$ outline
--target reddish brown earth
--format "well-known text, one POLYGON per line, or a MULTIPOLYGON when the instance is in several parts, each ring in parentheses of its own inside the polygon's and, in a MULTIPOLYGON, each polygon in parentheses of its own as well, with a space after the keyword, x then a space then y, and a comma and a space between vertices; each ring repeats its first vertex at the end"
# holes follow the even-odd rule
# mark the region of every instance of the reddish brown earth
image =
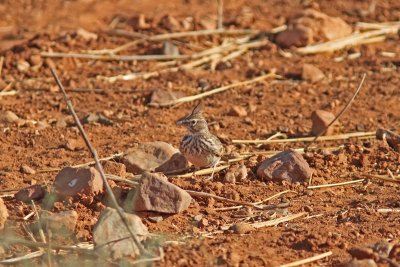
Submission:
MULTIPOLYGON (((151 92, 156 89, 171 89, 189 94, 198 93, 198 80, 206 79, 212 88, 255 77, 274 68, 285 80, 273 83, 269 81, 216 94, 204 99, 205 113, 214 133, 234 139, 264 139, 279 130, 293 137, 310 135, 312 110, 323 109, 337 114, 349 99, 365 72, 368 78, 355 101, 341 119, 342 132, 374 131, 379 127, 400 130, 399 86, 400 47, 398 37, 394 36, 381 43, 364 45, 331 53, 303 56, 295 54, 290 58, 283 57, 274 43, 256 49, 231 61, 232 67, 211 72, 208 65, 184 72, 165 74, 146 80, 108 82, 95 78, 99 75, 108 76, 156 69, 158 62, 126 62, 71 59, 53 59, 55 65, 80 118, 91 112, 99 112, 114 120, 115 125, 85 124, 85 130, 101 158, 124 151, 139 142, 165 141, 177 147, 185 130, 176 126, 175 121, 190 112, 195 103, 187 103, 174 108, 155 108, 147 105, 151 92), (302 66, 308 62, 323 71, 327 79, 313 84, 300 79, 302 66), (246 117, 229 116, 230 107, 243 106, 248 112, 246 117), (360 51, 360 58, 335 62, 333 58, 360 51), (381 51, 395 52, 395 57, 383 57, 381 51)), ((197 22, 207 16, 215 20, 216 3, 209 0, 161 1, 20 1, 0 2, 0 55, 5 57, 0 79, 1 90, 11 83, 10 89, 19 91, 16 95, 0 97, 0 112, 10 110, 23 119, 45 122, 51 126, 42 129, 34 125, 2 124, 0 136, 0 187, 3 191, 41 183, 51 185, 57 172, 40 172, 46 169, 70 166, 91 161, 90 153, 82 146, 72 151, 64 147, 68 139, 81 139, 76 127, 55 127, 62 118, 68 123, 73 123, 61 94, 56 87, 44 58, 36 57, 41 51, 78 52, 83 50, 113 48, 128 42, 126 38, 109 35, 105 31, 114 25, 129 31, 135 30, 128 23, 139 14, 144 14, 151 28, 141 31, 147 34, 167 33, 158 23, 164 15, 171 15, 180 21, 192 16, 196 26, 190 30, 202 29, 197 22), (86 41, 75 34, 79 27, 98 34, 98 40, 86 41), (31 63, 38 59, 40 64, 25 71, 18 70, 18 64, 23 60, 31 63), (22 163, 29 166, 37 173, 25 174, 20 171, 22 163)), ((165 260, 156 264, 162 266, 275 266, 329 251, 334 255, 319 261, 319 265, 337 266, 351 259, 348 249, 382 240, 400 241, 400 213, 378 213, 379 208, 400 209, 399 184, 373 180, 351 185, 308 191, 307 185, 257 181, 256 166, 265 156, 256 156, 244 161, 249 171, 249 180, 234 184, 223 183, 224 172, 218 173, 214 181, 206 181, 202 178, 169 178, 173 183, 185 189, 202 191, 237 200, 255 202, 289 189, 294 191, 268 203, 290 202, 289 213, 308 212, 308 216, 271 227, 265 227, 244 235, 226 231, 218 232, 222 226, 240 222, 239 214, 250 214, 246 209, 222 212, 213 210, 230 204, 195 197, 189 209, 181 214, 168 216, 158 223, 150 222, 143 213, 143 220, 150 231, 184 243, 165 245, 165 260), (193 217, 201 213, 209 225, 197 225, 193 217)), ((400 1, 377 1, 374 11, 368 13, 369 1, 321 1, 317 4, 307 1, 253 1, 225 1, 225 26, 235 28, 253 28, 267 31, 286 22, 286 18, 309 5, 329 15, 341 17, 350 24, 360 21, 373 22, 400 20, 400 1)), ((345 145, 329 156, 322 148, 306 153, 305 158, 314 170, 312 185, 343 182, 362 177, 362 173, 387 174, 389 169, 394 175, 399 175, 399 154, 378 140, 354 140, 319 143, 319 148, 345 145)), ((53 242, 68 243, 92 240, 91 230, 99 215, 104 194, 93 199, 81 198, 56 203, 47 209, 55 211, 75 209, 79 215, 75 238, 70 241, 55 236, 53 242)), ((9 232, 24 235, 20 228, 21 218, 32 211, 30 206, 17 202, 11 197, 3 197, 11 215, 6 225, 9 232)), ((207 37, 181 39, 192 46, 178 45, 185 54, 221 44, 223 37, 207 37)), ((304 142, 256 147, 251 145, 226 145, 237 152, 276 150, 304 147, 304 142)), ((147 42, 122 54, 154 54, 160 51, 161 43, 147 42)), ((27 254, 29 250, 21 246, 10 246, 5 254, 9 257, 27 254)), ((248 222, 268 219, 268 215, 252 210, 258 216, 250 217, 248 222)), ((122 201, 128 189, 120 184, 116 188, 122 201)), ((42 209, 46 208, 41 200, 36 205, 42 209)), ((66 259, 61 256, 60 265, 66 259)))

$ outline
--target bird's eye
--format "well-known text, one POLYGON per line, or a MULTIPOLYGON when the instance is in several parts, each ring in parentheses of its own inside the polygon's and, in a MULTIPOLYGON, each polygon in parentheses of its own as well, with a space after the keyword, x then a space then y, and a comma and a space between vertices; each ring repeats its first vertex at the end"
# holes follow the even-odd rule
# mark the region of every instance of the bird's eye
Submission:
POLYGON ((191 120, 190 122, 192 126, 196 125, 197 121, 198 120, 191 120))

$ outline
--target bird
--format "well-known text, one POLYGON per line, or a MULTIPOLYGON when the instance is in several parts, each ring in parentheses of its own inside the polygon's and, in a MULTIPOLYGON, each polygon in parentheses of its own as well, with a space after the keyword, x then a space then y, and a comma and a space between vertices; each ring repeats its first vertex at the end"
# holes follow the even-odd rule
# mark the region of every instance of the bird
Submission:
POLYGON ((221 158, 224 151, 224 147, 219 139, 209 131, 207 123, 203 115, 203 106, 201 102, 196 105, 192 112, 188 115, 178 120, 176 123, 187 128, 189 132, 182 138, 179 149, 180 151, 187 160, 194 165, 195 169, 193 175, 194 175, 197 169, 211 167, 213 168, 211 176, 207 180, 211 179, 212 181, 214 175, 215 169, 221 158))

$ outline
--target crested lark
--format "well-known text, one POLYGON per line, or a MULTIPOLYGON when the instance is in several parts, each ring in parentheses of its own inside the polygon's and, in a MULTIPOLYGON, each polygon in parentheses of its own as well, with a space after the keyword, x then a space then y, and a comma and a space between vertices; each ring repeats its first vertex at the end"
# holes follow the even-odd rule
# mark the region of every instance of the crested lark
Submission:
POLYGON ((183 125, 189 130, 188 134, 184 136, 180 144, 180 150, 187 160, 193 164, 196 169, 204 167, 213 167, 213 170, 210 179, 212 179, 215 171, 216 166, 220 160, 223 152, 223 146, 218 138, 209 131, 207 123, 202 113, 202 105, 198 104, 194 109, 191 114, 177 121, 177 125, 183 125))

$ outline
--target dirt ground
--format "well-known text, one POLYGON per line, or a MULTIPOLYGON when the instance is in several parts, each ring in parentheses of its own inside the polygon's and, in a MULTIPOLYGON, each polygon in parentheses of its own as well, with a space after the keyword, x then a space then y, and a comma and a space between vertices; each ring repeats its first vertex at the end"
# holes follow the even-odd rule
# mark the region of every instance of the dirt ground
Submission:
MULTIPOLYGON (((196 197, 188 210, 180 214, 165 216, 161 222, 153 223, 143 213, 143 221, 151 232, 182 242, 164 246, 165 260, 154 263, 159 266, 276 266, 331 251, 332 255, 316 262, 315 266, 340 266, 351 259, 348 249, 357 246, 366 246, 381 240, 400 241, 400 212, 380 213, 378 209, 400 209, 399 184, 372 180, 343 186, 310 190, 307 183, 261 182, 256 175, 257 164, 266 157, 262 151, 305 147, 303 142, 259 146, 231 144, 231 139, 264 139, 279 131, 290 137, 310 136, 312 110, 323 109, 337 114, 350 98, 365 72, 367 77, 360 94, 340 120, 342 133, 375 131, 379 127, 400 131, 400 90, 400 48, 398 35, 381 42, 358 46, 340 51, 305 56, 293 53, 291 57, 284 57, 275 43, 256 48, 212 72, 207 65, 185 71, 163 74, 149 79, 109 82, 97 77, 151 71, 159 66, 157 61, 109 61, 63 58, 52 60, 80 118, 91 113, 100 113, 114 121, 113 125, 87 124, 83 127, 102 158, 124 151, 139 142, 164 141, 177 147, 186 130, 175 125, 175 121, 190 112, 195 103, 186 103, 173 108, 157 108, 148 105, 150 95, 155 89, 177 91, 190 95, 199 93, 199 83, 205 82, 212 88, 250 79, 274 69, 285 79, 277 82, 266 81, 212 95, 203 99, 205 114, 212 132, 227 139, 225 145, 235 152, 260 152, 260 154, 243 161, 249 171, 249 179, 235 184, 222 182, 226 171, 218 172, 214 181, 205 181, 204 177, 186 178, 170 177, 170 181, 185 189, 202 191, 237 200, 255 202, 286 190, 292 191, 267 203, 289 202, 288 213, 308 212, 307 216, 271 227, 263 227, 246 234, 237 234, 222 227, 244 220, 242 214, 250 223, 265 218, 266 214, 246 208, 228 211, 214 211, 231 204, 196 197), (327 76, 322 82, 311 83, 301 79, 301 69, 306 62, 317 67, 327 76), (232 116, 229 112, 232 106, 240 106, 248 111, 245 117, 232 116), (336 62, 336 57, 360 52, 360 57, 336 62), (198 225, 194 217, 200 214, 207 220, 206 225, 198 225), (393 52, 393 57, 384 56, 381 52, 393 52)), ((12 111, 22 119, 41 123, 9 124, 0 127, 0 190, 18 189, 33 184, 51 184, 58 171, 40 171, 52 168, 59 168, 92 161, 90 153, 84 148, 72 151, 65 148, 66 141, 80 137, 61 95, 55 84, 48 67, 49 61, 37 55, 44 51, 67 52, 113 48, 127 43, 131 39, 109 34, 109 30, 116 27, 128 31, 138 31, 150 35, 178 31, 205 29, 201 21, 215 21, 217 4, 210 0, 130 1, 124 0, 20 1, 0 1, 0 56, 4 57, 0 80, 0 89, 17 90, 17 95, 0 97, 0 112, 12 111), (159 21, 167 14, 180 21, 190 21, 188 28, 168 29, 159 21), (75 33, 80 28, 96 33, 97 39, 87 40, 75 33), (149 28, 138 30, 134 19, 143 13, 149 28), (37 172, 29 175, 21 172, 22 163, 29 166, 37 172)), ((396 0, 377 1, 316 1, 240 0, 224 2, 224 27, 237 29, 248 28, 268 31, 283 24, 296 12, 310 6, 329 15, 341 17, 348 23, 396 21, 400 19, 400 2, 396 0), (370 12, 363 12, 374 2, 376 7, 370 12)), ((314 170, 312 185, 337 183, 363 178, 362 173, 399 175, 400 154, 374 138, 318 142, 317 147, 303 156, 314 170), (323 148, 338 147, 331 154, 323 148), (347 156, 338 161, 339 154, 347 156)), ((55 211, 75 209, 79 215, 75 242, 92 241, 92 229, 100 213, 95 203, 101 200, 101 196, 89 204, 76 199, 72 203, 58 202, 49 210, 55 211)), ((222 43, 224 36, 204 36, 180 39, 176 44, 184 55, 222 43)), ((31 207, 10 197, 4 197, 11 218, 7 223, 8 228, 22 235, 19 225, 22 217, 31 212, 31 207)), ((160 42, 145 42, 121 54, 157 54, 163 49, 160 42)), ((8 257, 22 255, 30 250, 21 246, 11 246, 8 257)), ((48 263, 38 259, 37 264, 48 263)))

